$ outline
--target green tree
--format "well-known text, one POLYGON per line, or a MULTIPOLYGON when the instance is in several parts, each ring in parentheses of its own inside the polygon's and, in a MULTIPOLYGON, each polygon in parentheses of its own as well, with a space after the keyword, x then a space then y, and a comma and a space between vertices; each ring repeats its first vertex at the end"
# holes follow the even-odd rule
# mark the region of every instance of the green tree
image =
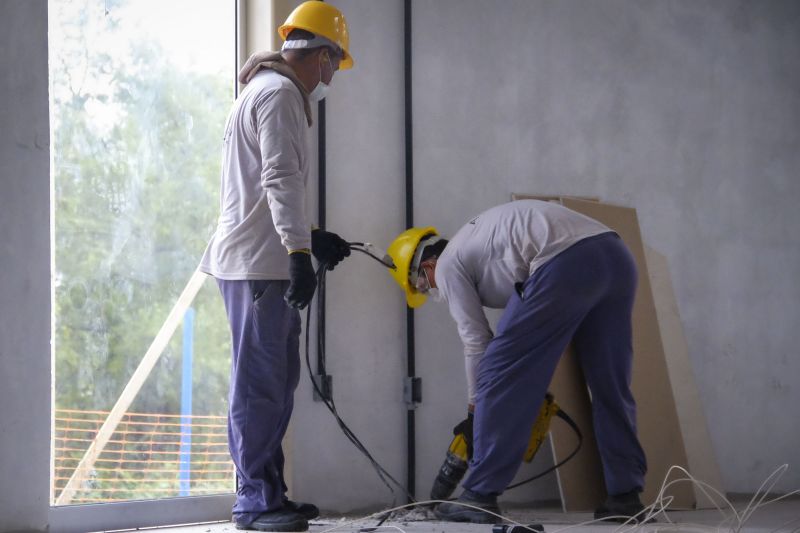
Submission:
MULTIPOLYGON (((57 409, 109 410, 114 404, 197 265, 218 214, 219 159, 224 122, 233 97, 233 79, 188 70, 170 60, 170 56, 155 43, 141 40, 124 53, 109 53, 92 45, 92 34, 98 31, 114 32, 121 22, 109 14, 99 24, 91 11, 96 2, 78 2, 51 2, 51 66, 54 164, 55 290, 55 400, 57 409)), ((224 414, 226 410, 229 366, 229 335, 220 297, 213 280, 208 280, 192 305, 197 311, 194 353, 194 414, 224 414)), ((181 336, 179 328, 133 405, 134 412, 180 413, 181 336)), ((123 6, 123 1, 107 1, 109 7, 123 6)))

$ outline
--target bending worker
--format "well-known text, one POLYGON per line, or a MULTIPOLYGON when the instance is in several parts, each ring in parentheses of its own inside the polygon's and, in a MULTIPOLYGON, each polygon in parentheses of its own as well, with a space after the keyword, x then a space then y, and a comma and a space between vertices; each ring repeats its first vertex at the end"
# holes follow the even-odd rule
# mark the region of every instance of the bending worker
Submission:
MULTIPOLYGON (((399 236, 388 249, 398 269, 391 273, 405 290, 409 307, 422 305, 428 295, 438 296, 447 303, 464 346, 468 391, 468 417, 455 430, 473 438, 469 469, 458 501, 498 513, 497 498, 513 479, 521 463, 532 428, 561 355, 571 339, 592 396, 593 422, 609 498, 595 513, 596 518, 636 515, 643 508, 638 495, 643 489, 646 460, 636 434, 635 403, 631 393, 632 343, 631 317, 638 275, 634 260, 618 235, 601 223, 554 203, 523 199, 495 207, 471 219, 449 242, 439 236, 434 228, 411 228, 399 236), (505 309, 493 335, 482 306, 505 309)), ((454 503, 439 504, 435 513, 444 520, 487 523, 497 520, 491 514, 454 503)))
POLYGON ((312 231, 305 206, 310 157, 305 135, 312 122, 311 103, 323 99, 336 71, 352 67, 347 24, 340 11, 326 2, 308 1, 296 8, 278 31, 285 41, 280 53, 254 54, 239 73, 239 82, 246 84, 229 114, 224 136, 221 187, 221 212, 216 230, 201 261, 200 270, 215 277, 220 288, 232 334, 232 365, 229 398, 228 428, 229 450, 236 469, 238 491, 232 513, 236 528, 266 531, 305 531, 319 512, 314 505, 288 501, 283 475, 284 459, 281 445, 293 408, 293 395, 300 377, 299 342, 301 323, 298 310, 308 306, 317 284, 310 254, 332 267, 350 253, 347 243, 337 235, 319 229, 312 231))

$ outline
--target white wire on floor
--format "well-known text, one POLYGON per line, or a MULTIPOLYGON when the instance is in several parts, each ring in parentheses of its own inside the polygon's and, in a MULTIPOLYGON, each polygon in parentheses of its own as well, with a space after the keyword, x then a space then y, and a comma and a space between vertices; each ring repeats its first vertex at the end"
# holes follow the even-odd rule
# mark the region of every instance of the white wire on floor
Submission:
MULTIPOLYGON (((770 492, 788 469, 788 464, 784 464, 773 471, 765 480, 742 511, 737 511, 734 505, 718 489, 692 476, 685 468, 678 466, 670 467, 653 502, 645 507, 643 511, 620 525, 613 533, 638 533, 642 532, 655 533, 664 529, 698 533, 740 533, 745 525, 756 511, 768 505, 796 495, 800 495, 800 489, 769 499, 770 492), (715 526, 682 522, 673 522, 667 512, 674 498, 666 493, 675 484, 689 482, 701 491, 721 514, 721 521, 715 526), (683 473, 682 477, 670 479, 674 472, 683 473), (651 522, 657 517, 660 522, 651 522)), ((429 506, 439 503, 446 503, 442 500, 428 500, 399 506, 383 510, 364 517, 344 522, 323 530, 319 533, 328 533, 378 518, 388 513, 420 506, 429 506)), ((590 520, 555 529, 548 529, 546 533, 561 533, 584 526, 601 524, 608 525, 608 520, 590 520)), ((536 531, 503 515, 484 510, 479 507, 450 501, 464 507, 481 510, 511 524, 536 533, 536 531)), ((788 529, 789 525, 800 522, 800 517, 790 520, 770 533, 778 533, 784 531, 788 533, 800 533, 800 527, 788 529)), ((394 530, 405 533, 404 529, 392 524, 383 524, 368 530, 373 531, 394 530)))

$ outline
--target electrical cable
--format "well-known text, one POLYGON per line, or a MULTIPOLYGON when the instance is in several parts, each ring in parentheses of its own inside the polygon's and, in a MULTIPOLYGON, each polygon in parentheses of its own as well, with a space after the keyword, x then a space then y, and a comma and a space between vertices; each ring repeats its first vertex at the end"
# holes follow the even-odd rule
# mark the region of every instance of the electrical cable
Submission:
MULTIPOLYGON (((340 417, 332 397, 327 396, 322 392, 314 379, 310 364, 310 353, 309 327, 311 316, 311 306, 309 305, 307 316, 306 339, 306 362, 310 377, 315 390, 326 406, 333 415, 345 435, 358 450, 368 459, 383 483, 390 490, 393 499, 392 506, 396 505, 396 494, 387 479, 403 491, 410 502, 416 501, 408 490, 399 483, 372 455, 340 417)), ((384 267, 396 269, 388 256, 380 257, 373 253, 371 244, 359 242, 347 242, 350 249, 364 254, 378 262, 384 267)), ((317 354, 318 352, 319 375, 327 375, 325 349, 323 339, 318 337, 317 354)), ((319 293, 324 292, 328 267, 327 263, 321 263, 316 273, 319 293)), ((380 520, 377 525, 372 528, 363 528, 365 532, 376 530, 390 517, 391 513, 387 513, 380 520)), ((324 312, 319 304, 317 320, 320 327, 324 329, 324 312)))
MULTIPOLYGON (((735 518, 736 526, 732 533, 740 533, 744 525, 756 510, 769 504, 800 494, 800 489, 766 501, 768 494, 788 468, 788 464, 784 464, 773 472, 761 485, 743 512, 739 514, 733 505, 721 492, 710 485, 694 478, 685 468, 674 465, 668 470, 655 501, 633 517, 617 517, 626 520, 614 533, 627 533, 638 530, 659 515, 663 515, 668 523, 675 525, 666 514, 673 497, 664 495, 665 491, 674 484, 685 481, 693 483, 715 506, 725 516, 721 508, 710 494, 709 490, 718 496, 733 512, 733 517, 726 517, 716 529, 735 518), (674 470, 682 471, 687 477, 667 481, 674 470)), ((348 439, 369 461, 383 483, 393 495, 392 507, 364 518, 335 526, 322 532, 327 533, 350 523, 381 517, 376 526, 361 528, 362 532, 373 532, 382 527, 404 531, 396 526, 381 526, 396 510, 446 502, 442 500, 432 500, 417 502, 411 495, 373 456, 339 415, 333 397, 323 393, 314 379, 310 363, 310 336, 311 304, 307 311, 306 334, 306 364, 313 387, 348 439), (396 494, 389 481, 402 490, 412 503, 396 507, 396 494)), ((506 490, 516 488, 541 477, 561 467, 574 457, 581 450, 583 437, 576 423, 565 413, 559 410, 556 414, 574 430, 578 438, 578 445, 564 460, 532 477, 509 486, 506 490)), ((382 259, 370 252, 368 243, 349 242, 350 249, 369 256, 385 267, 393 268, 382 259)), ((316 272, 318 290, 324 291, 327 268, 327 263, 321 263, 316 272)), ((481 510, 517 526, 535 531, 502 515, 456 501, 458 505, 481 510)), ((326 376, 324 345, 320 337, 317 346, 322 366, 317 372, 326 376)), ((556 530, 551 533, 561 533, 577 527, 598 523, 608 523, 603 520, 591 520, 556 530)), ((318 305, 318 323, 324 322, 324 312, 318 305)), ((710 526, 696 524, 685 524, 703 531, 710 526)), ((783 525, 796 522, 792 520, 783 525)))
MULTIPOLYGON (((305 341, 306 345, 306 363, 310 379, 317 394, 334 417, 343 432, 348 439, 369 461, 383 483, 392 493, 393 500, 392 508, 396 502, 396 492, 389 483, 390 481, 403 492, 412 503, 416 501, 407 489, 400 484, 373 456, 342 419, 339 415, 333 398, 324 394, 314 378, 310 363, 310 336, 311 306, 309 302, 307 313, 305 341)), ((526 484, 538 479, 564 465, 580 451, 583 437, 576 423, 565 413, 559 410, 556 415, 563 419, 575 432, 578 438, 578 443, 576 447, 564 460, 536 475, 510 486, 505 490, 510 490, 526 484)), ((392 264, 387 264, 391 259, 382 258, 372 252, 372 244, 361 242, 347 242, 349 249, 365 254, 385 267, 390 268, 397 268, 392 264)), ((325 349, 323 339, 318 337, 317 351, 320 368, 316 369, 318 375, 327 375, 325 349)), ((328 267, 327 263, 321 263, 316 271, 317 285, 317 291, 324 292, 328 267)), ((383 515, 375 526, 368 528, 362 528, 363 533, 375 531, 393 514, 389 511, 383 515)), ((317 305, 317 320, 320 328, 324 328, 325 315, 320 305, 317 305)))
POLYGON ((556 413, 556 415, 567 423, 577 435, 578 441, 575 449, 566 457, 563 460, 549 468, 535 475, 520 482, 510 485, 506 489, 506 491, 513 489, 531 482, 542 477, 551 472, 561 467, 575 457, 582 447, 583 437, 577 423, 563 411, 559 409, 556 413))
POLYGON ((388 264, 387 265, 386 258, 381 258, 374 254, 371 250, 372 245, 370 243, 354 242, 348 242, 350 249, 364 254, 379 262, 382 266, 396 270, 396 266, 388 264))
MULTIPOLYGON (((661 514, 667 523, 684 528, 689 526, 703 533, 719 532, 721 525, 731 523, 733 533, 740 533, 745 524, 758 509, 775 502, 800 494, 800 489, 766 501, 767 496, 788 468, 788 463, 778 468, 763 482, 746 507, 740 514, 729 500, 716 488, 695 478, 683 467, 673 465, 667 472, 655 501, 633 517, 617 517, 626 521, 612 533, 626 533, 637 532, 661 514), (725 518, 714 528, 700 524, 675 524, 666 513, 674 497, 665 495, 665 491, 673 485, 685 481, 693 483, 715 506, 725 518), (727 516, 709 491, 719 497, 732 512, 733 516, 727 516), (671 474, 676 470, 684 473, 686 477, 668 481, 671 474)), ((313 377, 310 362, 310 333, 311 305, 308 309, 305 339, 306 343, 306 364, 313 387, 333 416, 347 438, 369 461, 384 484, 393 495, 392 507, 359 519, 335 526, 320 533, 328 533, 353 523, 380 517, 377 526, 362 528, 358 531, 376 531, 382 527, 404 531, 398 527, 391 525, 381 526, 394 511, 420 506, 426 506, 446 502, 442 500, 415 501, 409 493, 372 455, 339 415, 333 398, 324 394, 313 377), (412 503, 395 507, 396 494, 389 481, 404 492, 412 503)), ((562 461, 537 475, 510 486, 506 490, 528 483, 562 466, 577 454, 582 444, 582 435, 578 427, 567 414, 560 411, 556 414, 574 429, 578 437, 578 444, 575 450, 562 461)), ((481 510, 517 526, 534 531, 525 525, 500 514, 456 501, 458 505, 481 510)), ((386 263, 368 250, 366 243, 348 243, 351 249, 365 254, 387 267, 386 263)), ((561 533, 575 528, 598 523, 607 524, 606 520, 591 520, 549 532, 561 533)), ((324 290, 327 264, 321 264, 316 272, 319 290, 324 290)), ((324 344, 318 338, 318 348, 321 352, 322 374, 327 374, 325 369, 324 344)), ((324 320, 322 309, 318 305, 318 320, 324 320)), ((795 528, 789 533, 795 533, 799 528, 795 528)), ((784 526, 797 521, 788 521, 784 526)))
MULTIPOLYGON (((696 479, 683 467, 673 466, 668 470, 655 501, 633 517, 617 517, 626 520, 614 533, 628 533, 637 531, 661 514, 669 524, 692 527, 703 533, 712 531, 710 526, 698 524, 674 524, 666 513, 674 497, 665 495, 665 491, 674 484, 687 481, 693 483, 715 506, 725 518, 713 531, 718 531, 722 524, 731 523, 733 533, 739 533, 755 511, 769 504, 800 494, 800 489, 766 501, 771 490, 789 467, 786 463, 773 472, 761 485, 747 506, 740 514, 733 505, 721 492, 710 485, 696 479), (709 491, 719 497, 732 512, 733 516, 727 516, 709 491), (686 477, 668 481, 671 474, 676 470, 684 473, 686 477)), ((323 393, 314 378, 310 363, 310 335, 311 305, 308 309, 305 339, 306 343, 306 364, 313 387, 348 439, 368 460, 385 486, 389 489, 393 497, 392 507, 360 519, 324 530, 320 533, 328 533, 351 523, 381 517, 377 526, 360 528, 361 532, 374 532, 382 527, 404 531, 395 525, 381 525, 397 510, 440 503, 445 500, 415 501, 407 489, 400 484, 374 457, 339 415, 333 398, 323 393), (406 494, 411 503, 395 508, 396 494, 390 482, 406 494)), ((574 451, 559 463, 532 477, 510 486, 506 490, 518 487, 541 477, 557 469, 573 458, 581 449, 583 437, 576 423, 565 413, 559 410, 556 414, 572 427, 578 437, 578 443, 574 451)), ((368 255, 385 267, 392 268, 384 260, 370 251, 368 243, 348 243, 351 249, 368 255)), ((324 291, 328 264, 322 263, 316 271, 318 289, 324 291)), ((458 505, 481 510, 524 529, 528 529, 525 524, 516 522, 502 515, 456 501, 458 505)), ((598 523, 608 523, 603 520, 591 520, 559 529, 550 533, 561 533, 577 527, 598 523)), ((326 376, 324 346, 321 338, 317 341, 322 367, 317 371, 326 376)), ((324 312, 318 305, 318 323, 324 322, 324 312)), ((783 526, 797 522, 793 520, 783 526)), ((791 533, 795 533, 798 528, 794 528, 791 533)))
MULTIPOLYGON (((685 469, 679 466, 672 466, 666 474, 658 494, 653 503, 645 507, 643 511, 634 517, 617 517, 627 520, 612 531, 612 533, 646 533, 664 528, 665 522, 654 523, 648 521, 659 515, 663 515, 664 521, 675 529, 700 533, 719 533, 723 527, 728 528, 731 533, 741 533, 747 521, 758 509, 787 498, 800 494, 800 490, 796 490, 769 500, 764 501, 771 490, 789 466, 784 464, 773 472, 762 485, 743 511, 737 512, 733 504, 718 490, 712 486, 695 478, 685 469), (677 522, 672 522, 666 512, 674 497, 665 495, 665 491, 673 485, 682 482, 690 482, 708 497, 723 516, 723 520, 715 526, 677 522), (685 477, 668 481, 674 471, 684 472, 685 477), (726 516, 721 507, 722 502, 731 510, 734 516, 726 516), (717 495, 723 501, 718 503, 710 496, 709 491, 717 495)), ((419 506, 427 506, 446 502, 443 500, 426 500, 403 505, 384 510, 359 518, 344 522, 323 530, 318 533, 328 533, 366 521, 372 520, 384 514, 419 506)), ((604 519, 596 519, 573 524, 547 532, 550 533, 562 533, 590 525, 613 525, 604 519)), ((527 530, 534 531, 526 525, 501 514, 491 512, 481 508, 460 502, 455 502, 459 505, 483 511, 509 523, 527 530)), ((777 533, 798 519, 794 519, 769 533, 777 533)), ((797 528, 793 528, 786 533, 796 533, 797 528)), ((388 525, 382 527, 398 529, 396 526, 388 525)))
MULTIPOLYGON (((413 501, 409 493, 374 457, 340 416, 332 397, 325 394, 319 387, 313 376, 310 361, 310 335, 311 305, 309 304, 307 312, 307 319, 305 339, 306 345, 306 352, 305 356, 307 368, 314 388, 320 398, 336 420, 340 428, 348 439, 369 461, 383 483, 390 491, 394 497, 393 506, 396 501, 396 494, 389 481, 399 488, 413 501)), ((327 263, 321 263, 316 272, 318 290, 324 290, 327 268, 327 263)), ((321 355, 320 361, 325 364, 324 348, 320 340, 317 345, 321 355)), ((371 256, 386 266, 381 260, 367 251, 356 248, 351 248, 371 256)), ((318 305, 318 320, 324 320, 322 310, 318 305)), ((317 371, 323 375, 327 374, 324 366, 317 371)))

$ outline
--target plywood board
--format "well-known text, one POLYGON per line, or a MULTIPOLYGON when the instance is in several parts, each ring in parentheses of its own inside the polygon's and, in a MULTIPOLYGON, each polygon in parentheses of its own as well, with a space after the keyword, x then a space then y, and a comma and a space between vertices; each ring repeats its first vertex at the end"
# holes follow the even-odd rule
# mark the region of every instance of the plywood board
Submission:
MULTIPOLYGON (((563 511, 567 512, 592 510, 598 507, 605 498, 605 487, 592 424, 590 400, 581 369, 571 348, 568 348, 560 360, 550 386, 550 391, 554 393, 555 400, 562 410, 572 418, 578 426, 583 436, 583 443, 578 454, 563 466, 556 470, 563 511)), ((554 465, 563 460, 576 448, 577 438, 571 428, 561 420, 553 419, 550 428, 554 465)))
MULTIPOLYGON (((637 404, 637 418, 639 438, 647 456, 648 467, 642 499, 646 502, 653 501, 669 468, 673 465, 688 467, 675 401, 665 358, 638 220, 634 209, 597 202, 563 198, 562 205, 598 220, 617 232, 626 244, 634 257, 639 271, 639 282, 633 313, 633 340, 634 358, 632 388, 637 404)), ((695 503, 694 493, 688 484, 681 484, 673 487, 670 493, 674 498, 673 505, 680 508, 692 508, 695 503)), ((584 482, 583 475, 579 478, 567 477, 564 471, 563 482, 565 486, 584 482)), ((557 398, 565 395, 553 388, 557 398)), ((567 506, 572 507, 567 500, 567 506)))
MULTIPOLYGON (((645 247, 645 253, 666 360, 674 395, 690 473, 695 477, 722 491, 722 478, 711 441, 706 420, 691 365, 687 346, 678 310, 666 257, 649 247, 645 247)), ((693 487, 698 508, 715 508, 714 502, 697 487, 693 487)))
POLYGON ((560 202, 564 198, 568 198, 581 200, 598 202, 599 198, 595 197, 573 196, 564 196, 542 195, 537 195, 517 193, 512 193, 511 197, 512 201, 527 199, 531 199, 545 201, 555 201, 560 202))

